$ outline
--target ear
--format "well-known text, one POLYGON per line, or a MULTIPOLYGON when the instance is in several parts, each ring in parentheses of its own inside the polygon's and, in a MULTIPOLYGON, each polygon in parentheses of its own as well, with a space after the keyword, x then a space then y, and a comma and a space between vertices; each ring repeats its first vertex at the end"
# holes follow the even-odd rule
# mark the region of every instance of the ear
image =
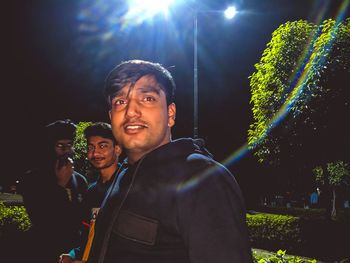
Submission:
POLYGON ((115 144, 115 149, 118 156, 120 156, 122 152, 122 150, 121 146, 117 144, 116 146, 115 144))
POLYGON ((174 126, 175 122, 176 114, 176 105, 173 103, 171 103, 168 107, 168 127, 170 127, 174 126))
POLYGON ((109 114, 109 118, 111 121, 111 111, 110 109, 108 113, 109 114))

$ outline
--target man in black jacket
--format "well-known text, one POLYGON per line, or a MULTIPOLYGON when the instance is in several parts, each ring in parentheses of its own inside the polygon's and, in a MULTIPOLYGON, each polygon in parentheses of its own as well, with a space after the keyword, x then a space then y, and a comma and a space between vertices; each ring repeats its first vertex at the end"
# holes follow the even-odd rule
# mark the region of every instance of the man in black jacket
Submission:
POLYGON ((23 253, 27 258, 34 260, 34 258, 27 256, 33 253, 35 255, 35 262, 56 262, 59 255, 63 252, 72 247, 79 245, 81 236, 79 231, 80 227, 82 208, 82 201, 87 189, 87 181, 84 176, 74 170, 72 159, 73 157, 73 144, 75 136, 76 125, 71 120, 58 120, 44 127, 41 144, 45 148, 36 156, 40 162, 40 167, 27 171, 23 179, 23 188, 22 193, 25 207, 28 213, 33 226, 30 231, 26 248, 29 254, 23 253))
POLYGON ((62 254, 60 257, 59 263, 69 263, 74 261, 72 260, 86 260, 89 254, 90 248, 90 241, 93 237, 91 233, 94 231, 94 222, 106 193, 118 171, 119 165, 118 161, 122 151, 115 138, 114 138, 110 124, 103 122, 96 122, 89 126, 84 130, 84 134, 87 141, 87 157, 90 162, 99 172, 99 177, 88 189, 83 201, 83 220, 82 224, 83 230, 83 238, 81 246, 73 249, 67 254, 62 254))
POLYGON ((171 140, 171 128, 175 123, 176 108, 174 102, 175 84, 170 73, 159 64, 136 60, 121 63, 111 71, 106 80, 105 95, 110 107, 109 113, 114 136, 126 152, 127 161, 123 164, 125 168, 113 183, 105 199, 96 222, 96 231, 92 252, 88 262, 108 263, 112 262, 125 263, 141 262, 146 263, 176 263, 251 262, 251 254, 246 226, 244 201, 238 185, 231 173, 223 166, 215 161, 204 147, 202 140, 185 139, 171 140))

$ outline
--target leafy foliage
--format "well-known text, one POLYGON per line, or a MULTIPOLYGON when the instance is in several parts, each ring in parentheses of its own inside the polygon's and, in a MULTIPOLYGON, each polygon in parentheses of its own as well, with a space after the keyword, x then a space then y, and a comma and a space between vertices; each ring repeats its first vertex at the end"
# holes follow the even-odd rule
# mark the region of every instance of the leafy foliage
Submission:
POLYGON ((342 182, 348 185, 349 185, 348 181, 349 177, 350 174, 348 169, 349 165, 350 164, 345 163, 342 161, 338 161, 334 163, 328 163, 327 166, 327 170, 329 174, 329 185, 340 186, 342 182))
POLYGON ((295 248, 301 244, 301 231, 298 218, 291 216, 283 215, 263 214, 251 215, 247 214, 247 222, 250 239, 252 244, 261 247, 262 245, 266 248, 270 248, 271 249, 275 247, 290 248, 295 248))
POLYGON ((98 173, 88 160, 87 155, 87 143, 86 139, 84 135, 84 130, 93 123, 91 122, 79 122, 77 125, 74 147, 75 154, 74 155, 74 160, 75 170, 82 174, 87 178, 88 182, 92 182, 95 181, 98 173))
POLYGON ((314 259, 303 259, 299 257, 286 255, 286 250, 282 251, 283 250, 278 250, 276 253, 271 256, 261 255, 257 255, 257 253, 253 251, 253 262, 256 263, 315 263, 318 261, 314 259))
POLYGON ((0 236, 1 238, 6 237, 10 235, 15 232, 20 231, 24 232, 29 230, 31 226, 31 223, 27 213, 24 207, 22 206, 11 206, 9 207, 5 206, 3 202, 0 202, 0 236))
POLYGON ((313 172, 316 177, 316 182, 322 186, 327 185, 331 186, 332 187, 338 187, 344 184, 348 186, 349 186, 350 173, 349 170, 349 164, 339 160, 335 162, 327 163, 327 173, 324 173, 322 166, 318 166, 313 169, 313 172))
POLYGON ((322 166, 317 166, 312 170, 314 174, 316 177, 316 182, 320 183, 322 185, 326 184, 325 183, 324 173, 323 170, 322 166))
POLYGON ((87 160, 87 143, 86 139, 84 135, 84 130, 93 123, 91 122, 80 122, 77 124, 76 133, 76 134, 74 146, 75 153, 74 157, 76 160, 81 159, 87 160))
POLYGON ((327 168, 325 173, 322 166, 316 166, 313 170, 314 176, 315 174, 315 179, 316 183, 322 187, 324 192, 332 192, 332 211, 328 211, 330 217, 335 219, 336 215, 336 204, 335 206, 336 198, 336 193, 339 192, 345 191, 349 192, 350 179, 349 164, 345 162, 338 160, 339 161, 327 163, 327 168))
MULTIPOLYGON (((272 165, 279 166, 285 157, 289 160, 294 158, 305 159, 305 155, 309 153, 305 150, 307 144, 311 150, 317 145, 316 140, 321 143, 321 130, 330 129, 338 119, 341 113, 348 112, 350 108, 349 100, 350 96, 349 89, 337 83, 345 78, 349 78, 350 68, 350 17, 342 23, 337 23, 333 20, 326 20, 319 26, 303 21, 288 22, 282 25, 272 34, 272 38, 262 55, 260 62, 255 65, 256 70, 250 77, 252 111, 254 120, 248 131, 248 140, 260 162, 267 162, 272 165), (327 114, 338 118, 330 118, 334 122, 327 122, 327 114), (338 108, 331 107, 335 101, 338 108), (283 119, 283 126, 279 125, 283 119)), ((348 140, 344 133, 340 132, 339 136, 348 140)), ((326 146, 335 147, 330 144, 326 146)), ((325 150, 325 154, 330 151, 325 150)))

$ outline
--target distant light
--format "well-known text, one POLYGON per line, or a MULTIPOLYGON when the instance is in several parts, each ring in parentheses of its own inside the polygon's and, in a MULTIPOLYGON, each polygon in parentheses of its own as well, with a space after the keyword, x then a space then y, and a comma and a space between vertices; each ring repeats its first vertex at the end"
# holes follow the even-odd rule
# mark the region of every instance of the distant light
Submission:
POLYGON ((157 14, 158 13, 163 13, 166 17, 168 14, 168 9, 169 5, 171 5, 174 0, 129 0, 129 12, 141 14, 141 15, 145 15, 145 12, 147 17, 151 17, 157 14))
POLYGON ((225 10, 224 14, 225 13, 226 18, 231 19, 236 15, 237 11, 235 7, 233 6, 229 7, 225 10))

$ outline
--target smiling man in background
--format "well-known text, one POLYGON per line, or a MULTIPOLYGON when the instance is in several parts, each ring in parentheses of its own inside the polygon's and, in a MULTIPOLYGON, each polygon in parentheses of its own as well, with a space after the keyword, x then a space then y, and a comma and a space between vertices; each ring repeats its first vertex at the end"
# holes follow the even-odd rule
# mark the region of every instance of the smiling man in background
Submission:
POLYGON ((90 249, 90 240, 92 241, 93 235, 88 233, 94 231, 94 224, 100 208, 101 204, 105 197, 107 191, 117 174, 119 165, 118 161, 122 151, 113 135, 110 124, 102 122, 96 122, 89 126, 84 130, 84 134, 87 141, 87 157, 90 162, 99 172, 99 178, 88 189, 83 202, 83 208, 85 213, 83 215, 83 224, 85 225, 83 231, 83 240, 81 246, 73 249, 67 254, 62 254, 60 257, 59 262, 64 263, 69 263, 73 261, 77 262, 86 261, 89 255, 90 249), (86 226, 89 225, 89 230, 86 226))

